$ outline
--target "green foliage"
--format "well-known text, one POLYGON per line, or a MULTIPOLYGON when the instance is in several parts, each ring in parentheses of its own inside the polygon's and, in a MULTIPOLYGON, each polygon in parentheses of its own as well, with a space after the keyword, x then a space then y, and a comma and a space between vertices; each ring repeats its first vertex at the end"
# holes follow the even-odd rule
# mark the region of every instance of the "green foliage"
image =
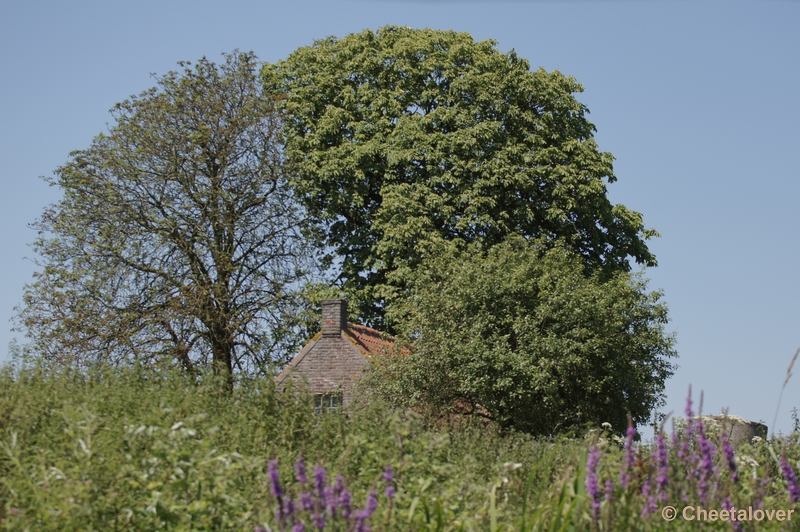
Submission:
POLYGON ((35 366, 0 372, 0 520, 0 528, 12 530, 254 530, 257 525, 274 524, 275 505, 270 497, 266 465, 271 458, 279 461, 282 479, 292 479, 295 459, 302 454, 309 465, 322 464, 331 475, 342 475, 353 494, 353 506, 362 509, 369 489, 381 489, 384 467, 392 464, 398 489, 391 511, 383 497, 372 522, 375 530, 483 530, 492 509, 500 523, 514 520, 525 479, 535 464, 540 464, 533 488, 543 492, 561 463, 571 460, 572 447, 538 442, 523 436, 503 437, 466 425, 449 431, 429 428, 412 414, 402 415, 376 403, 351 411, 348 416, 335 414, 315 415, 310 397, 298 389, 278 394, 271 379, 242 379, 228 393, 226 380, 203 371, 195 380, 176 369, 107 368, 86 373, 35 366), (488 493, 497 483, 495 506, 489 504, 488 493))
MULTIPOLYGON (((369 490, 382 490, 384 467, 392 465, 397 493, 391 504, 383 495, 369 525, 379 531, 537 531, 661 530, 667 527, 659 512, 662 505, 696 504, 698 483, 692 472, 701 467, 702 446, 669 444, 668 500, 658 500, 658 512, 642 516, 648 497, 641 492, 645 482, 653 487, 659 471, 654 445, 636 444, 626 489, 617 482, 627 456, 618 439, 608 431, 590 431, 585 438, 536 438, 511 432, 502 435, 482 424, 428 425, 412 412, 398 412, 377 401, 344 414, 314 414, 311 398, 298 389, 278 394, 271 379, 242 379, 228 392, 225 379, 204 371, 194 379, 177 369, 107 368, 86 373, 31 365, 0 370, 0 530, 172 530, 255 530, 258 525, 277 531, 276 509, 270 488, 266 462, 277 459, 287 490, 297 493, 293 469, 297 456, 305 456, 307 466, 323 465, 331 478, 340 474, 353 493, 353 507, 363 509, 369 490), (611 479, 613 496, 601 500, 599 519, 593 519, 588 487, 592 473, 603 491, 611 479), (601 450, 601 458, 590 473, 588 459, 590 446, 601 450)), ((795 468, 800 455, 797 436, 754 443, 736 451, 737 481, 721 448, 712 456, 719 473, 706 488, 716 495, 706 508, 719 508, 721 497, 729 497, 738 509, 761 504, 765 510, 794 509, 781 463, 784 458, 795 468)), ((786 530, 786 522, 745 523, 744 530, 786 530)), ((695 530, 699 524, 678 519, 667 526, 674 530, 695 530)), ((709 530, 730 529, 730 523, 705 522, 709 530)), ((720 448, 719 436, 708 432, 714 447, 720 448)))
POLYGON ((218 371, 251 370, 291 354, 296 347, 301 301, 296 292, 313 266, 305 240, 307 224, 299 206, 294 202, 279 138, 281 122, 270 99, 262 93, 256 75, 258 64, 254 54, 235 52, 220 66, 203 58, 195 65, 180 63, 183 70, 158 77, 156 86, 115 106, 111 112, 115 122, 106 134, 97 135, 88 149, 76 151, 48 182, 63 189, 64 199, 49 207, 34 225, 40 236, 34 245, 42 269, 26 289, 16 325, 32 339, 34 348, 49 360, 95 363, 170 361, 192 373, 197 365, 213 364, 218 371))
POLYGON ((397 321, 405 324, 404 336, 414 343, 409 354, 377 358, 370 379, 371 386, 395 404, 425 409, 437 416, 454 411, 487 417, 505 428, 546 435, 607 422, 623 433, 629 412, 636 424, 646 423, 653 409, 661 405, 665 380, 672 374, 673 338, 664 331, 668 313, 657 292, 646 294, 644 281, 634 275, 618 272, 606 280, 598 274, 586 277, 581 259, 564 246, 529 242, 519 237, 485 250, 474 244, 463 252, 446 243, 432 250, 416 274, 412 290, 397 321))
POLYGON ((564 239, 593 270, 628 271, 630 256, 643 265, 656 264, 644 241, 657 233, 644 228, 641 215, 608 201, 605 185, 614 181, 611 154, 598 150, 586 107, 573 96, 583 89, 575 80, 556 71, 530 70, 530 64, 512 52, 501 54, 493 41, 475 42, 468 33, 386 26, 377 31, 321 40, 293 52, 288 59, 265 67, 261 73, 267 89, 279 95, 285 111, 287 153, 298 172, 297 186, 309 211, 328 223, 325 243, 342 259, 342 287, 358 301, 363 319, 381 328, 384 309, 401 294, 421 260, 425 243, 437 238, 464 243, 479 241, 491 246, 511 234, 564 239))

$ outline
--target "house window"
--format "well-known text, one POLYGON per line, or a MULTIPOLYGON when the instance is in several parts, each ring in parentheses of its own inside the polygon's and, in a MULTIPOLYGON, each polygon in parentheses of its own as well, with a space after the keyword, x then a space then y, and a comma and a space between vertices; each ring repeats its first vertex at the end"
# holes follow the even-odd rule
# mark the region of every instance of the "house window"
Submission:
POLYGON ((315 409, 318 413, 325 412, 332 412, 339 411, 342 406, 342 393, 327 393, 323 394, 314 394, 314 405, 315 409))

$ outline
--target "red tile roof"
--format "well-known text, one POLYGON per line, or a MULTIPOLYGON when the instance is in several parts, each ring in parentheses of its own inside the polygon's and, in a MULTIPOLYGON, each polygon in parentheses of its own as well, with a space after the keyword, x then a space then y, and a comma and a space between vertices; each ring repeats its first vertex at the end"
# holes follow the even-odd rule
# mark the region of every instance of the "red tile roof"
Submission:
POLYGON ((378 355, 390 353, 394 350, 395 338, 369 327, 360 324, 348 323, 348 328, 345 332, 353 341, 356 346, 366 355, 378 355))

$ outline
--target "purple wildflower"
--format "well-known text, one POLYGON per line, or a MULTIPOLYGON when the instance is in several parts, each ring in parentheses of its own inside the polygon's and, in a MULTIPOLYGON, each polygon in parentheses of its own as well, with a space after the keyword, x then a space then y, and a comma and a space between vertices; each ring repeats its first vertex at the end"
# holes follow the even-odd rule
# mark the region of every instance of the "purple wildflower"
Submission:
POLYGON ((283 490, 280 483, 280 475, 278 469, 278 460, 271 460, 268 464, 268 473, 270 480, 270 486, 272 495, 278 500, 283 494, 283 490))
POLYGON ((324 499, 325 507, 329 515, 333 517, 334 511, 337 507, 337 499, 334 486, 328 486, 324 488, 324 499))
POLYGON ((356 525, 354 529, 354 532, 371 532, 372 528, 368 525, 365 524, 363 520, 356 520, 356 525))
POLYGON ((372 515, 377 508, 378 504, 377 497, 377 493, 375 490, 371 490, 368 496, 366 505, 366 509, 368 513, 367 518, 372 515))
POLYGON ((387 485, 385 489, 385 496, 389 499, 393 499, 396 493, 394 486, 392 485, 393 479, 393 466, 389 465, 385 467, 383 478, 384 481, 387 485))
POLYGON ((668 453, 666 443, 666 439, 661 431, 656 437, 656 455, 655 455, 657 471, 656 484, 656 499, 662 501, 667 499, 666 490, 668 486, 669 475, 668 458, 668 453))
MULTIPOLYGON (((726 510, 730 511, 734 506, 732 502, 729 497, 725 497, 722 503, 722 505, 726 510)), ((734 531, 742 531, 742 526, 740 522, 736 520, 732 520, 733 528, 734 531)))
POLYGON ((355 525, 354 532, 371 532, 371 527, 365 523, 369 516, 365 510, 360 510, 355 512, 355 525))
POLYGON ((314 489, 318 499, 323 500, 324 496, 325 478, 325 469, 319 465, 314 467, 314 489))
POLYGON ((600 502, 601 496, 597 476, 597 471, 600 459, 600 449, 594 445, 590 447, 587 463, 587 470, 585 483, 586 489, 591 501, 592 514, 595 521, 599 520, 600 514, 600 502))
POLYGON ((371 527, 365 524, 366 522, 377 508, 377 492, 374 490, 370 490, 366 503, 366 508, 363 510, 357 511, 355 515, 356 521, 355 532, 371 532, 371 527))
POLYGON ((304 459, 301 455, 297 459, 295 466, 296 478, 299 484, 306 484, 308 481, 306 474, 306 469, 304 459))
POLYGON ((731 472, 731 477, 734 482, 738 481, 739 477, 738 470, 736 464, 733 450, 729 442, 727 434, 723 431, 722 436, 722 443, 723 453, 727 461, 728 467, 731 472))
POLYGON ((691 440, 694 434, 695 430, 695 425, 694 414, 692 409, 691 388, 690 386, 688 397, 687 395, 687 404, 685 408, 685 413, 687 421, 686 430, 685 428, 687 437, 691 440))
POLYGON ((709 480, 715 480, 718 475, 718 468, 714 465, 713 460, 716 448, 705 436, 705 427, 702 421, 697 422, 697 439, 700 456, 700 462, 697 470, 698 484, 698 496, 703 504, 707 503, 710 489, 709 480))
POLYGON ((279 522, 283 523, 285 517, 283 505, 283 490, 280 483, 280 476, 278 468, 278 460, 271 460, 268 464, 268 475, 270 479, 270 487, 272 495, 276 498, 276 511, 279 522))
MULTIPOLYGON (((756 497, 753 504, 753 508, 763 509, 763 500, 765 493, 766 487, 770 484, 772 480, 767 473, 759 483, 758 488, 756 492, 756 497)), ((769 472, 769 469, 766 471, 769 472)))
POLYGON ((305 526, 303 522, 295 524, 292 528, 292 532, 305 532, 305 526))
POLYGON ((290 497, 286 496, 282 499, 284 499, 284 507, 285 517, 291 517, 294 513, 296 509, 295 503, 290 497))
POLYGON ((642 486, 642 494, 645 500, 645 502, 640 517, 645 519, 649 517, 650 514, 655 513, 657 509, 655 497, 652 492, 652 480, 649 475, 642 486))
POLYGON ((690 420, 693 419, 694 415, 692 408, 691 390, 691 386, 690 385, 689 392, 687 398, 687 403, 685 408, 685 412, 686 418, 690 420))
POLYGON ((634 465, 635 457, 633 444, 636 430, 632 425, 629 425, 626 432, 626 438, 624 446, 624 453, 623 466, 619 474, 620 487, 624 490, 628 489, 630 482, 630 476, 629 474, 634 465))
POLYGON ((324 530, 326 524, 325 520, 325 516, 324 512, 315 512, 312 516, 312 521, 314 526, 319 530, 324 530))
POLYGON ((614 482, 610 479, 606 479, 604 485, 604 497, 607 502, 611 502, 613 500, 614 482))
POLYGON ((797 479, 795 471, 789 463, 785 456, 782 456, 780 463, 781 470, 787 482, 791 502, 794 503, 800 500, 800 489, 797 484, 797 479))
MULTIPOLYGON (((693 418, 687 419, 687 427, 683 432, 677 453, 679 461, 686 472, 686 486, 690 486, 694 484, 695 479, 699 477, 699 473, 696 466, 698 462, 698 457, 692 451, 692 442, 694 439, 694 431, 695 427, 693 418)), ((683 502, 688 502, 688 492, 684 492, 681 487, 682 496, 683 502)))
POLYGON ((301 508, 306 511, 313 509, 313 499, 311 493, 305 492, 300 495, 299 499, 301 508))
POLYGON ((680 462, 684 462, 691 458, 690 442, 691 438, 687 430, 682 432, 679 431, 673 434, 673 443, 677 448, 677 454, 680 462))
POLYGON ((339 507, 341 511, 341 516, 345 519, 349 519, 351 516, 351 493, 348 489, 343 489, 339 496, 339 507))
POLYGON ((340 494, 344 487, 344 481, 342 476, 338 475, 335 480, 334 488, 334 492, 337 496, 340 494))

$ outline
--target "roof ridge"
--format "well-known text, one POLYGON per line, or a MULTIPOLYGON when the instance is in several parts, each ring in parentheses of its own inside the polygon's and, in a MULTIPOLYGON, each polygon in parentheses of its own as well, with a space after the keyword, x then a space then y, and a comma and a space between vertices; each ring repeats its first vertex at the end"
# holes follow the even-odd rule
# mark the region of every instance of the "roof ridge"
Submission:
POLYGON ((396 338, 383 332, 361 324, 355 323, 348 323, 348 330, 344 332, 365 355, 369 355, 382 354, 393 351, 396 342, 396 338))

